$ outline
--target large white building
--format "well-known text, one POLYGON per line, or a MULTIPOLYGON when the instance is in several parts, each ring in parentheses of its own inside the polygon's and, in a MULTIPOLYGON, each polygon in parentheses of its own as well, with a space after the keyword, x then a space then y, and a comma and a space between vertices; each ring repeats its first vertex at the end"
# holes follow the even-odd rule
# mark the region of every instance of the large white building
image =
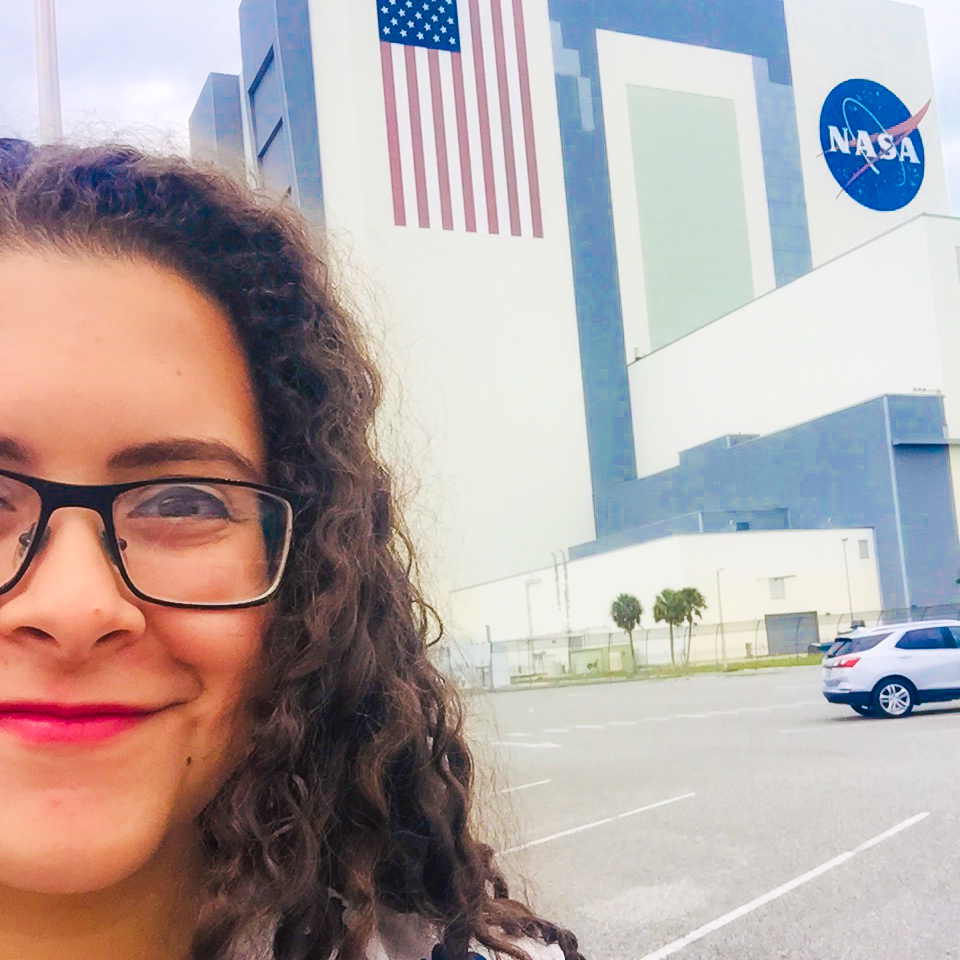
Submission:
MULTIPOLYGON (((954 602, 959 561, 955 483, 960 445, 960 221, 951 219, 922 10, 890 0, 407 0, 242 0, 239 11, 244 73, 237 81, 212 75, 190 123, 197 153, 244 156, 261 181, 321 218, 360 307, 383 330, 403 426, 398 445, 424 480, 418 524, 439 581, 457 600, 451 623, 464 636, 511 638, 542 632, 532 621, 531 581, 552 582, 553 559, 563 550, 592 591, 580 624, 564 614, 542 630, 587 630, 621 589, 650 597, 664 586, 698 586, 713 606, 719 534, 748 532, 735 551, 746 580, 790 580, 770 572, 773 540, 780 569, 808 570, 836 538, 869 543, 861 609, 910 610, 954 602), (673 574, 704 581, 670 584, 662 561, 681 545, 690 562, 673 574)), ((844 606, 828 592, 827 575, 817 598, 772 588, 749 616, 844 606)))

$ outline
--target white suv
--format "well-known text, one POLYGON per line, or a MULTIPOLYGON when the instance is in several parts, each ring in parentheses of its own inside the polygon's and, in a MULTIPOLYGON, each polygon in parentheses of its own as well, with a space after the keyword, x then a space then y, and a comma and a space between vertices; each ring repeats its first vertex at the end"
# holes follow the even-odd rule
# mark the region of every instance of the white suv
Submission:
POLYGON ((870 629, 859 629, 836 640, 823 661, 823 695, 829 702, 848 705, 863 716, 905 717, 920 703, 960 699, 960 620, 935 620, 882 626, 870 629))

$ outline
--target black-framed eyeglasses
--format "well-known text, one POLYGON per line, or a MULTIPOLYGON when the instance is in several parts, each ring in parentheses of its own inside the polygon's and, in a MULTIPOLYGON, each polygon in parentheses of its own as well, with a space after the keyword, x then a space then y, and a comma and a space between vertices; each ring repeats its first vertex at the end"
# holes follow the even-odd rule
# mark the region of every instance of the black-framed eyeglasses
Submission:
POLYGON ((297 496, 278 488, 244 481, 185 476, 105 485, 66 484, 0 470, 0 595, 15 587, 46 543, 50 516, 62 506, 93 509, 103 521, 103 546, 129 590, 139 599, 171 607, 217 609, 250 607, 269 601, 279 587, 290 551, 297 496))

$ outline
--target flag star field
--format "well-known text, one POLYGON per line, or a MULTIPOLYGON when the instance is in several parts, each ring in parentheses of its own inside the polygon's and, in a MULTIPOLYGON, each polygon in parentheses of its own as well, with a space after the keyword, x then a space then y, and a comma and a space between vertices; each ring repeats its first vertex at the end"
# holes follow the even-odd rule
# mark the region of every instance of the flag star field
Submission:
POLYGON ((378 0, 379 27, 381 40, 425 48, 460 52, 460 39, 456 0, 378 0))

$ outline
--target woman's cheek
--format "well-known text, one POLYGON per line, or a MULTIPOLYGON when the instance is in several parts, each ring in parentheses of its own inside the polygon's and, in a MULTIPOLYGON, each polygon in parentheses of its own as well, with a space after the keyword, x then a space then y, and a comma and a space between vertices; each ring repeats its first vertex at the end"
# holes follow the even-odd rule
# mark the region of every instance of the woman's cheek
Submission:
POLYGON ((209 802, 246 752, 251 736, 249 703, 259 667, 263 635, 268 619, 268 610, 263 606, 234 611, 196 611, 165 608, 156 619, 156 632, 163 640, 169 658, 192 673, 198 694, 184 709, 182 740, 184 752, 185 779, 192 782, 190 804, 195 814, 209 802))

